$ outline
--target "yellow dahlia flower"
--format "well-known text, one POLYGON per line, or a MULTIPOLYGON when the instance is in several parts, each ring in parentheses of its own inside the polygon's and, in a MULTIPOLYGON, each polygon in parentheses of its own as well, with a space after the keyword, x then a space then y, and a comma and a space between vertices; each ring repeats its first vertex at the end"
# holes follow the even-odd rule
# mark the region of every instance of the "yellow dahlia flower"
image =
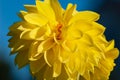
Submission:
POLYGON ((14 23, 10 28, 10 33, 9 31, 8 35, 13 37, 9 40, 9 46, 11 49, 11 54, 17 53, 15 60, 15 64, 17 64, 19 68, 21 68, 27 64, 30 64, 30 69, 33 76, 35 76, 37 80, 108 80, 109 78, 110 73, 115 65, 114 61, 118 56, 119 52, 117 48, 114 48, 114 40, 108 41, 106 39, 104 35, 105 27, 101 25, 96 22, 99 18, 99 14, 96 13, 91 11, 77 11, 76 9, 76 5, 70 4, 69 3, 66 9, 66 10, 62 8, 58 1, 59 0, 46 0, 42 1, 36 0, 36 5, 25 5, 25 7, 27 11, 20 11, 19 17, 20 16, 22 20, 19 22, 14 23))

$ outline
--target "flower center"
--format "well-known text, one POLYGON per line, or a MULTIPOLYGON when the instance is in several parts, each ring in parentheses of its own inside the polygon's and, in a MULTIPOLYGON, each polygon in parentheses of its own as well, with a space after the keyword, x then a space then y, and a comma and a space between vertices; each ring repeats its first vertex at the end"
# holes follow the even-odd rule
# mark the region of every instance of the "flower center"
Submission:
POLYGON ((57 37, 56 35, 57 40, 61 40, 61 35, 62 31, 61 30, 63 25, 59 23, 57 26, 57 37))

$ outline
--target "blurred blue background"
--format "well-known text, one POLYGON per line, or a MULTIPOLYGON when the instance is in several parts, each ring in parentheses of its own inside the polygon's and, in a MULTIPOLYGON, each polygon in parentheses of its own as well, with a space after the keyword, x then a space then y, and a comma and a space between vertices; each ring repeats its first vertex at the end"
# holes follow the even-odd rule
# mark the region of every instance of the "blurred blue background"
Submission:
MULTIPOLYGON (((28 66, 23 68, 19 70, 18 70, 17 66, 14 65, 14 57, 16 56, 9 56, 10 50, 8 47, 8 39, 11 37, 6 36, 9 30, 8 31, 9 26, 13 24, 15 22, 20 20, 21 19, 17 16, 17 12, 18 14, 20 10, 24 10, 23 4, 35 4, 35 0, 0 0, 0 80, 33 80, 29 72, 29 68, 28 66)), ((100 14, 101 16, 100 20, 98 22, 102 24, 107 28, 105 34, 108 40, 115 39, 116 45, 114 45, 120 49, 120 0, 59 0, 61 4, 63 7, 64 9, 67 5, 67 4, 71 2, 72 3, 77 4, 77 10, 91 10, 96 12, 100 14)), ((116 61, 116 65, 117 64, 114 70, 111 74, 110 76, 110 80, 120 80, 120 59, 119 57, 116 61)))

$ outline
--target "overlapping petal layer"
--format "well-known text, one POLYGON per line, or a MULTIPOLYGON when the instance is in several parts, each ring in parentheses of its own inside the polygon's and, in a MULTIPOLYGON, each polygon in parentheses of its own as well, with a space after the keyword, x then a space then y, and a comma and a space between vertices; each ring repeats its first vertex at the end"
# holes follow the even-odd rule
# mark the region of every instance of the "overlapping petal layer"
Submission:
POLYGON ((65 11, 59 3, 58 0, 46 0, 42 1, 36 0, 36 5, 25 5, 25 7, 27 11, 21 11, 19 15, 21 18, 23 20, 14 24, 10 27, 10 31, 7 35, 12 36, 10 40, 9 41, 9 46, 11 49, 11 54, 17 53, 17 55, 15 59, 15 63, 17 64, 19 68, 21 68, 27 64, 30 64, 30 68, 32 75, 36 77, 37 80, 108 80, 109 78, 110 73, 115 65, 114 61, 118 56, 119 52, 117 48, 114 48, 114 40, 108 41, 106 39, 104 34, 105 28, 105 27, 101 25, 96 22, 99 18, 99 14, 96 13, 91 11, 77 11, 76 9, 76 5, 69 3, 65 11))

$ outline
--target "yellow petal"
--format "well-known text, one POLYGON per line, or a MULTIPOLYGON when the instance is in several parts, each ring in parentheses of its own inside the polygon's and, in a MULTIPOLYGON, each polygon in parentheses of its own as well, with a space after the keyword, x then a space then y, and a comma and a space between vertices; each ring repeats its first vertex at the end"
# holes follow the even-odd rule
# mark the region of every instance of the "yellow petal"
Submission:
POLYGON ((25 5, 23 6, 27 9, 28 13, 37 13, 38 12, 36 6, 34 5, 25 5))
POLYGON ((15 60, 15 64, 17 64, 19 69, 25 66, 25 64, 26 66, 29 61, 28 60, 28 52, 27 51, 29 50, 24 50, 20 52, 16 55, 15 60))
POLYGON ((35 61, 30 61, 30 69, 32 73, 33 74, 34 74, 40 71, 45 65, 46 64, 43 56, 41 58, 35 61))
POLYGON ((22 30, 23 31, 26 29, 33 29, 37 27, 35 26, 30 24, 25 22, 26 21, 21 21, 23 22, 17 22, 12 25, 9 29, 11 31, 13 32, 11 33, 20 34, 22 30), (19 28, 22 27, 24 29, 19 28))
MULTIPOLYGON (((10 31, 11 32, 8 32, 7 36, 11 36, 15 35, 15 33, 10 31)), ((18 34, 20 34, 19 32, 18 34)), ((17 35, 17 34, 16 33, 16 35, 17 35)))
POLYGON ((116 48, 114 48, 112 49, 105 53, 105 54, 107 58, 116 59, 119 55, 119 50, 116 48))
POLYGON ((30 46, 28 54, 28 57, 30 61, 34 61, 39 59, 39 57, 40 59, 42 55, 43 56, 42 52, 41 54, 38 55, 40 56, 36 56, 34 55, 38 54, 37 49, 40 44, 41 43, 36 41, 34 42, 30 45, 30 46))
MULTIPOLYGON (((100 35, 96 36, 96 38, 91 37, 93 38, 92 39, 97 41, 98 42, 100 43, 98 44, 106 44, 104 45, 108 44, 108 42, 104 36, 105 35, 100 35)), ((107 49, 106 48, 106 50, 107 50, 107 49)))
POLYGON ((86 65, 86 60, 88 59, 85 59, 89 57, 87 57, 85 58, 86 55, 82 55, 81 52, 78 56, 77 58, 76 56, 75 63, 75 69, 77 69, 79 71, 80 75, 83 75, 85 71, 86 67, 85 63, 86 65), (80 59, 79 60, 79 58, 80 58, 80 59))
POLYGON ((38 10, 39 14, 42 14, 51 21, 51 20, 54 21, 55 21, 55 14, 52 8, 51 7, 51 6, 44 2, 38 1, 36 1, 36 6, 38 10))
POLYGON ((44 0, 44 2, 50 4, 50 0, 44 0))
MULTIPOLYGON (((13 41, 17 40, 15 41, 19 40, 19 36, 15 36, 13 37, 12 37, 8 40, 9 44, 14 43, 16 43, 13 41)), ((10 47, 13 47, 11 46, 7 45, 10 47)))
POLYGON ((71 53, 72 52, 70 52, 66 50, 61 46, 60 45, 58 53, 59 57, 59 59, 62 63, 66 63, 68 60, 71 53))
POLYGON ((78 43, 79 41, 78 48, 82 50, 83 48, 83 51, 85 47, 89 47, 88 48, 92 46, 93 45, 93 41, 89 35, 85 34, 84 36, 83 34, 83 37, 79 39, 78 43))
MULTIPOLYGON (((66 67, 65 69, 68 75, 68 80, 79 80, 79 79, 80 74, 79 76, 77 71, 76 71, 72 73, 69 73, 69 72, 66 67)), ((81 78, 80 77, 80 79, 81 79, 81 78)))
MULTIPOLYGON (((69 27, 67 31, 67 35, 68 34, 65 38, 65 39, 70 40, 80 39, 83 35, 83 31, 82 33, 81 29, 79 29, 77 23, 75 24, 74 24, 70 26, 69 27)), ((85 33, 84 27, 83 29, 82 27, 81 24, 79 27, 81 27, 85 33)))
MULTIPOLYGON (((87 80, 82 76, 80 76, 79 79, 82 80, 87 80)), ((91 80, 93 80, 92 78, 91 80)))
MULTIPOLYGON (((29 23, 26 23, 24 20, 21 24, 22 27, 26 29, 31 29, 31 30, 35 28, 36 28, 38 27, 29 23)), ((19 29, 19 28, 18 27, 18 29, 19 29)))
POLYGON ((50 33, 50 32, 47 28, 46 30, 47 26, 44 27, 39 27, 32 30, 28 29, 27 29, 21 33, 20 37, 21 39, 30 40, 34 40, 32 39, 39 40, 44 40, 50 33), (49 32, 48 33, 48 31, 49 31, 49 32))
POLYGON ((68 10, 74 5, 72 3, 68 3, 66 10, 68 10))
POLYGON ((53 67, 53 77, 58 77, 61 73, 61 69, 62 65, 60 61, 57 60, 54 64, 53 67))
POLYGON ((56 59, 56 53, 54 53, 52 49, 49 50, 44 53, 44 58, 47 64, 51 67, 52 67, 56 59))
POLYGON ((8 47, 12 48, 15 44, 16 42, 13 41, 19 41, 19 37, 17 36, 15 36, 13 37, 8 40, 9 42, 9 43, 8 47))
POLYGON ((53 39, 51 38, 47 38, 49 39, 42 41, 44 42, 41 42, 37 49, 37 50, 39 54, 36 54, 36 56, 43 52, 48 50, 54 46, 55 44, 53 39))
POLYGON ((98 66, 99 62, 99 61, 102 57, 102 55, 103 57, 102 52, 100 52, 97 48, 93 47, 88 48, 88 51, 85 52, 88 54, 88 57, 87 62, 90 64, 88 64, 90 68, 91 66, 91 69, 90 69, 93 73, 94 71, 94 66, 98 66))
POLYGON ((87 32, 87 34, 91 36, 91 37, 100 35, 104 35, 103 34, 105 30, 105 27, 95 22, 91 22, 92 24, 92 29, 87 32))
POLYGON ((67 70, 70 74, 75 72, 75 61, 74 60, 76 57, 74 53, 70 56, 69 60, 70 61, 65 64, 67 70))
POLYGON ((107 48, 106 46, 106 51, 108 51, 114 48, 114 44, 115 44, 114 40, 111 40, 108 44, 107 48))
POLYGON ((14 44, 10 47, 12 47, 11 50, 11 54, 15 53, 19 51, 27 49, 31 42, 32 41, 29 41, 25 43, 24 42, 26 41, 22 40, 20 41, 19 39, 17 42, 13 43, 14 44))
POLYGON ((63 49, 65 49, 67 51, 71 52, 70 47, 69 49, 69 45, 67 45, 67 41, 64 41, 62 44, 63 49))
POLYGON ((78 31, 84 33, 91 30, 92 29, 93 29, 91 22, 87 21, 83 21, 85 20, 81 21, 78 21, 71 25, 68 29, 70 29, 72 31, 73 30, 74 31, 78 31))
POLYGON ((87 65, 88 71, 86 68, 87 74, 89 70, 90 73, 89 72, 89 76, 91 72, 92 73, 94 73, 94 64, 88 62, 87 64, 89 65, 87 65))
POLYGON ((55 13, 56 19, 59 23, 62 19, 62 13, 63 11, 61 6, 58 1, 59 0, 50 0, 51 7, 52 7, 55 13))
POLYGON ((48 21, 44 15, 33 13, 29 14, 28 14, 24 16, 25 20, 29 23, 34 24, 40 26, 41 26, 45 25, 48 21))
MULTIPOLYGON (((43 77, 44 77, 44 80, 54 80, 53 75, 52 77, 53 71, 54 70, 50 67, 48 65, 46 69, 43 77)), ((42 77, 42 76, 41 75, 41 77, 42 77)))
POLYGON ((35 39, 33 38, 35 37, 30 35, 31 30, 28 29, 24 31, 20 34, 20 39, 24 39, 28 40, 31 39, 35 39))
POLYGON ((32 76, 36 76, 34 77, 38 80, 44 80, 44 76, 43 78, 44 74, 42 73, 45 73, 45 69, 46 70, 48 66, 46 65, 42 67, 41 70, 38 70, 40 71, 36 73, 32 76))
POLYGON ((95 67, 94 77, 92 77, 96 79, 94 80, 109 80, 110 72, 114 69, 112 68, 116 65, 114 64, 112 59, 106 59, 108 58, 105 59, 100 61, 99 65, 96 69, 95 67))
POLYGON ((82 12, 79 12, 76 14, 74 16, 70 21, 69 24, 70 24, 79 20, 94 21, 97 21, 99 18, 99 14, 96 13, 91 11, 80 11, 82 12))
MULTIPOLYGON (((74 5, 72 6, 65 11, 63 18, 65 22, 65 24, 67 24, 71 18, 72 16, 72 14, 76 8, 76 5, 74 5)), ((68 7, 70 5, 69 3, 68 7)))
POLYGON ((65 70, 64 66, 62 66, 61 74, 55 79, 58 80, 68 80, 68 76, 65 70))
POLYGON ((91 79, 94 80, 108 80, 110 79, 103 77, 107 75, 100 74, 99 75, 100 71, 97 67, 95 67, 95 71, 94 74, 91 74, 91 79))
POLYGON ((56 33, 53 33, 53 38, 55 42, 55 43, 59 44, 59 40, 58 42, 56 35, 57 37, 56 33))
POLYGON ((21 22, 17 22, 15 23, 11 26, 10 26, 9 30, 15 33, 17 33, 19 31, 20 32, 17 28, 23 23, 21 22))
POLYGON ((20 18, 24 20, 24 16, 28 14, 28 12, 24 11, 20 11, 20 13, 18 15, 20 18))

